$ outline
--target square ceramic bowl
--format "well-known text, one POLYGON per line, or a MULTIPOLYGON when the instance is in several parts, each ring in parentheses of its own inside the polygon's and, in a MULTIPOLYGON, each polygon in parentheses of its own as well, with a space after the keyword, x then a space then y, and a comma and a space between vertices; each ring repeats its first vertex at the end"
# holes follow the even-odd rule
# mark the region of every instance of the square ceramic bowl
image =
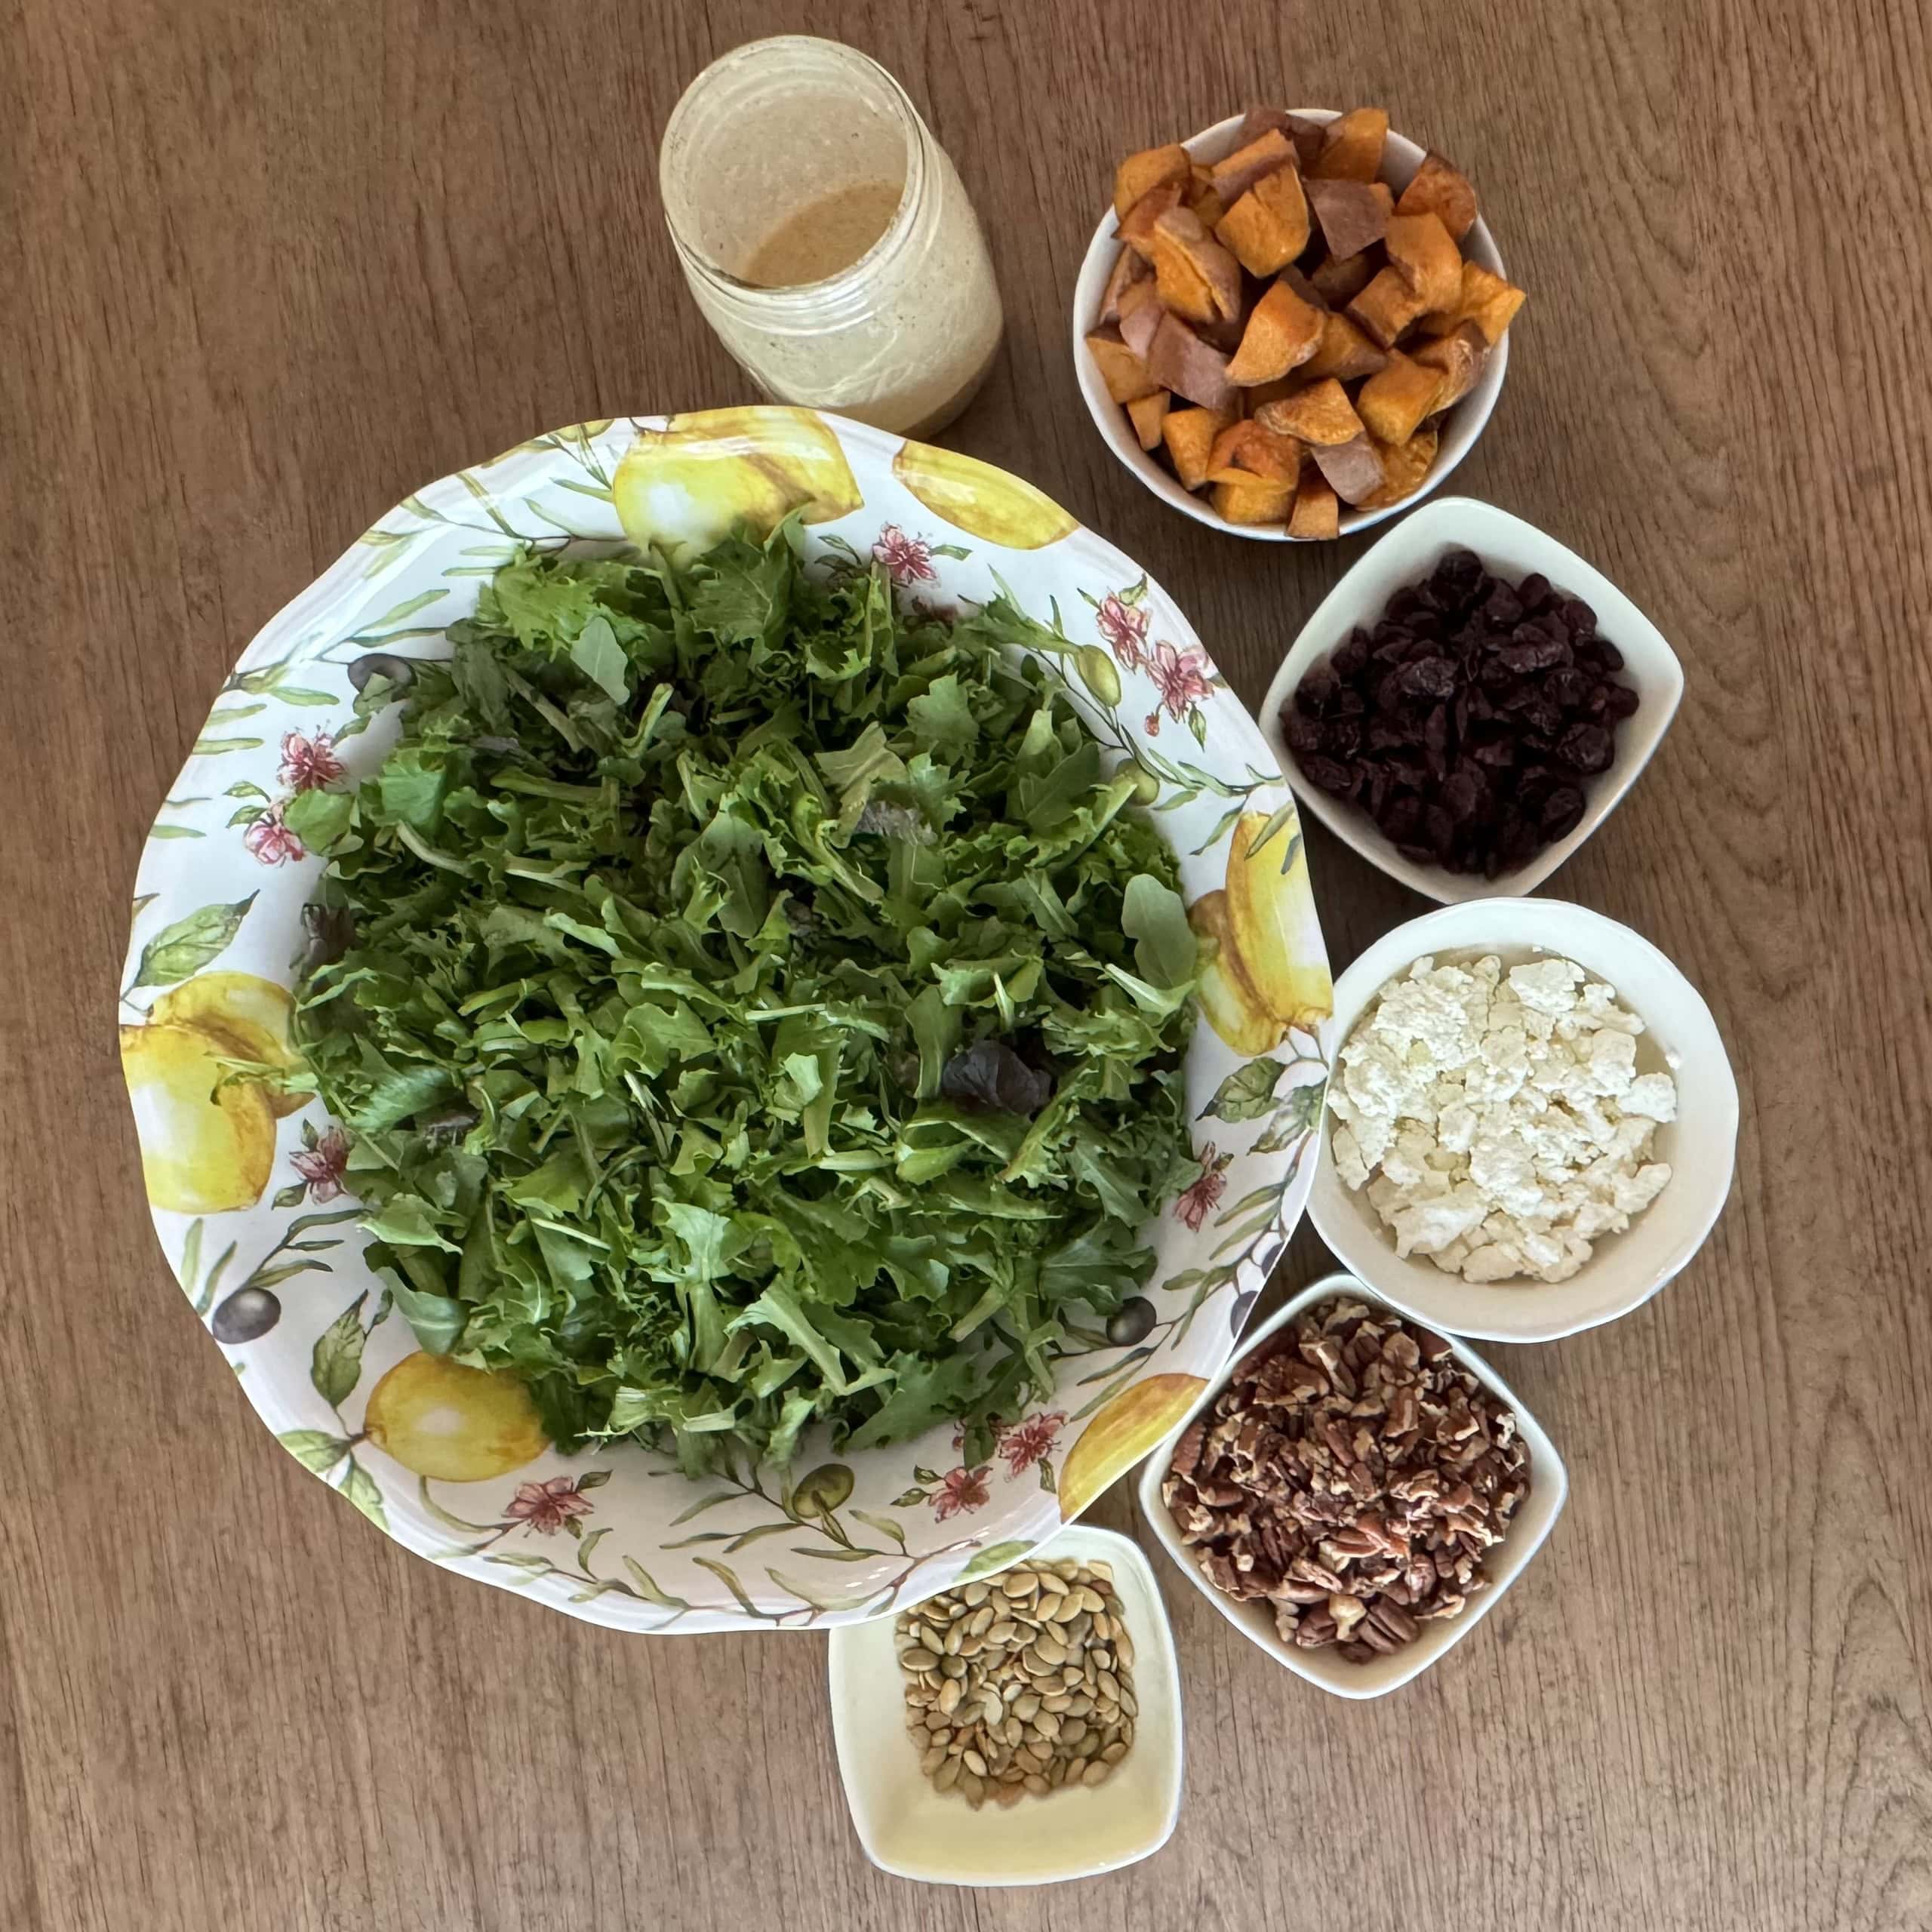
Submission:
MULTIPOLYGON (((1338 1697, 1358 1700, 1383 1696, 1414 1678, 1463 1640, 1491 1611, 1544 1542, 1564 1506, 1567 1491, 1567 1472, 1550 1438, 1501 1377, 1469 1349, 1448 1337, 1454 1358, 1513 1411, 1531 1457, 1531 1485, 1502 1543, 1489 1552, 1485 1564, 1491 1586, 1469 1601, 1459 1615, 1425 1623, 1414 1644, 1370 1664, 1351 1663, 1332 1647, 1303 1649, 1281 1641, 1270 1610, 1261 1604, 1239 1602, 1217 1589, 1200 1571, 1160 1493, 1175 1437, 1168 1438, 1143 1463, 1137 1490, 1143 1515, 1164 1549, 1190 1581, 1241 1634, 1296 1675, 1338 1697)), ((1236 1357, 1202 1394, 1187 1421, 1208 1406, 1225 1387, 1239 1361, 1306 1309, 1338 1296, 1357 1297, 1375 1306, 1383 1300, 1350 1274, 1337 1272, 1311 1284, 1247 1337, 1236 1357)))
MULTIPOLYGON (((1208 499, 1187 491, 1155 457, 1141 448, 1124 407, 1112 400, 1084 340, 1097 325, 1106 285, 1118 251, 1114 215, 1109 211, 1097 226, 1077 278, 1072 304, 1072 349, 1081 395, 1098 430, 1117 459, 1164 502, 1206 526, 1240 537, 1266 541, 1301 543, 1325 540, 1291 537, 1284 526, 1233 525, 1215 513, 1208 499)), ((1510 340, 1507 331, 1486 358, 1475 386, 1442 417, 1438 455, 1418 490, 1395 503, 1371 510, 1341 506, 1338 534, 1343 538, 1412 509, 1445 479, 1474 447, 1495 408, 1506 372, 1510 340)), ((1392 129, 1386 137, 1380 177, 1398 195, 1422 165, 1425 148, 1392 129)), ((1242 116, 1237 114, 1196 134, 1183 144, 1195 161, 1212 164, 1232 152, 1242 116)), ((1487 223, 1478 217, 1463 244, 1465 256, 1501 276, 1506 273, 1487 223)), ((1298 109, 1291 112, 1324 124, 1338 118, 1337 109, 1298 109)))
POLYGON ((1172 1632, 1157 1582, 1146 1556, 1127 1537, 1082 1524, 1068 1528, 1022 1561, 1066 1558, 1109 1564, 1135 1648, 1132 1678, 1140 1707, 1134 1746, 1105 1785, 972 1810, 958 1797, 937 1792, 922 1774, 906 1727, 903 1675, 897 1663, 894 1617, 841 1626, 830 1632, 829 1686, 836 1754, 854 1824, 868 1858, 888 1873, 931 1883, 991 1886, 1039 1884, 1096 1875, 1141 1860, 1165 1844, 1179 1817, 1183 1758, 1182 1706, 1172 1632))
POLYGON ((1309 1214, 1328 1246, 1383 1300, 1420 1320, 1451 1333, 1514 1342, 1550 1340, 1627 1315, 1657 1294, 1696 1255, 1726 1202, 1732 1180, 1739 1112, 1737 1088, 1714 1017, 1695 988, 1665 954, 1630 929, 1579 905, 1552 899, 1472 900, 1436 911, 1397 928, 1362 954, 1335 983, 1334 1013, 1344 1044, 1377 994, 1424 955, 1457 964, 1494 952, 1507 968, 1542 955, 1567 957, 1609 984, 1647 1026, 1638 1043, 1638 1072, 1669 1071, 1678 1088, 1678 1118, 1657 1128, 1654 1157, 1672 1166, 1672 1180, 1625 1232, 1598 1238, 1591 1260, 1567 1282, 1470 1283, 1422 1258, 1402 1259, 1364 1196, 1343 1183, 1332 1153, 1333 1115, 1324 1113, 1309 1214))
POLYGON ((1673 720, 1684 688, 1682 669, 1672 648, 1652 622, 1598 569, 1531 524, 1487 503, 1461 497, 1435 501, 1377 541, 1343 577, 1303 627, 1271 684, 1258 721, 1284 774, 1305 808, 1373 864, 1424 896, 1444 903, 1531 891, 1555 872, 1609 816, 1647 763, 1673 720), (1490 880, 1417 864, 1403 856, 1365 813, 1324 792, 1304 777, 1283 735, 1282 715, 1305 672, 1344 642, 1355 627, 1372 628, 1394 593, 1427 576, 1447 550, 1464 546, 1475 552, 1490 571, 1516 580, 1539 572, 1559 590, 1584 600, 1596 611, 1600 631, 1624 656, 1620 678, 1638 692, 1640 708, 1618 728, 1614 764, 1588 783, 1584 816, 1567 835, 1546 847, 1526 866, 1490 880))

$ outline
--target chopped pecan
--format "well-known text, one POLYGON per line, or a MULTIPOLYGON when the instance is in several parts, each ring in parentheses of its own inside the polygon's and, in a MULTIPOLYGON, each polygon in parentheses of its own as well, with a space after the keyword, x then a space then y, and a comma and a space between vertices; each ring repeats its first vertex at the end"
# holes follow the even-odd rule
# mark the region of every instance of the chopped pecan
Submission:
POLYGON ((1454 1615, 1487 1580, 1481 1565, 1529 1490, 1531 1471, 1515 1419, 1454 1357, 1444 1339, 1358 1301, 1337 1297, 1250 1352, 1208 1412, 1179 1438, 1161 1490, 1180 1533, 1214 1586, 1241 1601, 1269 1601, 1281 1638, 1306 1648, 1334 1644, 1349 1662, 1367 1662, 1414 1641, 1421 1621, 1454 1615))

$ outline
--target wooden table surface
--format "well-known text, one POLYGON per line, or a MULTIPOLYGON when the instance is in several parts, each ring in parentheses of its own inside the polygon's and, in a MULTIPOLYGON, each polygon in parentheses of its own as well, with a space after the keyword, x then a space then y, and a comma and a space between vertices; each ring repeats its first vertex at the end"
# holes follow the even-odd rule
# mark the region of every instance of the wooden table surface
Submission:
MULTIPOLYGON (((1629 0, 1177 8, 1140 0, 628 5, 30 0, 0 11, 0 549, 6 570, 0 1371, 0 1924, 10 1932, 322 1932, 322 1928, 1147 1928, 1226 1925, 1890 1929, 1932 1925, 1932 1299, 1927 1299, 1932 713, 1932 331, 1927 324, 1932 36, 1918 0, 1629 0), (1115 158, 1257 100, 1377 103, 1469 167, 1527 305, 1495 420, 1455 485, 1531 517, 1602 565, 1674 639, 1688 678, 1677 724, 1632 796, 1550 888, 1636 926, 1677 959, 1712 1001, 1744 1090, 1736 1193, 1706 1250, 1648 1309, 1558 1346, 1491 1352, 1568 1457, 1571 1500, 1546 1552, 1451 1661, 1385 1702, 1344 1705, 1281 1672, 1168 1573, 1185 1676, 1189 1772, 1180 1829, 1150 1863, 1071 1889, 961 1894, 884 1878, 856 1846, 834 1767, 819 1635, 626 1638, 445 1574, 383 1539, 272 1446, 170 1278, 149 1229, 112 1026, 136 855, 220 678, 254 628, 411 488, 557 423, 746 399, 748 389, 688 303, 658 218, 654 140, 682 84, 717 51, 760 32, 809 27, 865 46, 900 76, 955 159, 986 221, 1008 308, 1005 352, 954 441, 1034 478, 1165 582, 1251 704, 1301 620, 1361 544, 1287 550, 1216 538, 1164 509, 1107 454, 1080 405, 1067 349, 1068 293, 1115 158)), ((1422 905, 1317 832, 1312 864, 1335 967, 1422 905)), ((1324 1265, 1304 1229, 1276 1291, 1324 1265)), ((1124 1487, 1097 1514, 1131 1527, 1124 1487)))

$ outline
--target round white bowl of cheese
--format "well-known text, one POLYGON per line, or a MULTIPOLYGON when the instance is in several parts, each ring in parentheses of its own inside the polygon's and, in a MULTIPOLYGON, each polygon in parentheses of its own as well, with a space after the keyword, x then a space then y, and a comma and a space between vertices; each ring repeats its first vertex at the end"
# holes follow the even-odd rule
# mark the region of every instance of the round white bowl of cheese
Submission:
MULTIPOLYGON (((1467 1280, 1417 1251, 1404 1257, 1364 1189, 1348 1186, 1336 1157, 1334 1111, 1324 1118, 1309 1214, 1325 1241, 1352 1272, 1402 1312, 1451 1334, 1515 1342, 1549 1340, 1614 1319, 1645 1303, 1692 1260, 1717 1220, 1731 1187, 1738 1115, 1738 1093, 1721 1037, 1706 1001, 1672 961, 1633 931, 1584 907, 1554 900, 1498 897, 1454 904, 1397 928, 1359 957, 1335 983, 1335 1030, 1345 1043, 1385 992, 1422 958, 1468 968, 1488 955, 1499 958, 1505 982, 1512 968, 1545 959, 1569 959, 1615 991, 1617 1004, 1644 1023, 1636 1042, 1635 1077, 1667 1072, 1675 1088, 1675 1118, 1657 1125, 1651 1144, 1632 1164, 1666 1163, 1671 1177, 1623 1230, 1592 1236, 1590 1255, 1567 1279, 1467 1280)), ((1337 1057, 1333 1081, 1343 1082, 1346 1045, 1337 1057)))

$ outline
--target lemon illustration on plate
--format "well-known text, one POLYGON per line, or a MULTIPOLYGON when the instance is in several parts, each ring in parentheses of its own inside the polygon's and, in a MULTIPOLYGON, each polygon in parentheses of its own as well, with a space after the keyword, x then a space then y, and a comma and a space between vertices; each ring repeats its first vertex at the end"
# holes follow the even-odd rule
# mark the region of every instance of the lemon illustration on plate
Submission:
POLYGON ((370 1441, 405 1467, 420 1476, 455 1482, 479 1481, 503 1475, 533 1460, 549 1444, 528 1389, 512 1374, 475 1368, 451 1358, 419 1352, 405 1357, 381 1377, 369 1396, 362 1426, 370 1441))
POLYGON ((269 1177, 275 1146, 275 1116, 260 1085, 234 1082, 222 1087, 225 1061, 236 1057, 232 1045, 195 1026, 161 1023, 121 1029, 121 1060, 134 1113, 146 1192, 155 1208, 185 1214, 210 1214, 245 1208, 258 1199, 269 1177))
MULTIPOLYGON (((295 1008, 288 989, 257 976, 237 971, 204 973, 174 988, 156 1001, 150 1013, 151 1022, 193 1026, 218 1041, 229 1059, 262 1063, 286 1073, 303 1070, 305 1062, 291 1043, 290 1030, 295 1008)), ((265 1085, 263 1091, 272 1112, 281 1118, 301 1110, 309 1096, 265 1085)))
POLYGON ((1170 1373, 1149 1377, 1115 1395, 1094 1415, 1062 1463, 1057 1486, 1062 1521, 1070 1521, 1083 1512, 1118 1475, 1154 1447, 1180 1421, 1206 1385, 1202 1377, 1170 1373))
POLYGON ((615 508, 626 535, 639 545, 657 544, 670 551, 707 549, 742 524, 766 534, 795 509, 811 524, 834 520, 861 507, 863 499, 835 434, 814 411, 795 407, 758 406, 692 413, 671 417, 664 429, 644 429, 620 463, 612 484, 615 508))
POLYGON ((1040 549, 1071 535, 1078 527, 1075 518, 1034 486, 977 459, 931 445, 907 441, 894 459, 894 471, 899 480, 933 515, 983 540, 1016 550, 1040 549))
POLYGON ((1305 849, 1292 844, 1285 830, 1255 850, 1269 820, 1260 813, 1247 813, 1237 821, 1231 838, 1223 889, 1209 892, 1189 907, 1189 920, 1201 943, 1197 992, 1202 1010, 1215 1032, 1236 1052, 1252 1058, 1278 1045, 1291 1027, 1307 1030, 1332 1012, 1333 991, 1308 875, 1305 849))

